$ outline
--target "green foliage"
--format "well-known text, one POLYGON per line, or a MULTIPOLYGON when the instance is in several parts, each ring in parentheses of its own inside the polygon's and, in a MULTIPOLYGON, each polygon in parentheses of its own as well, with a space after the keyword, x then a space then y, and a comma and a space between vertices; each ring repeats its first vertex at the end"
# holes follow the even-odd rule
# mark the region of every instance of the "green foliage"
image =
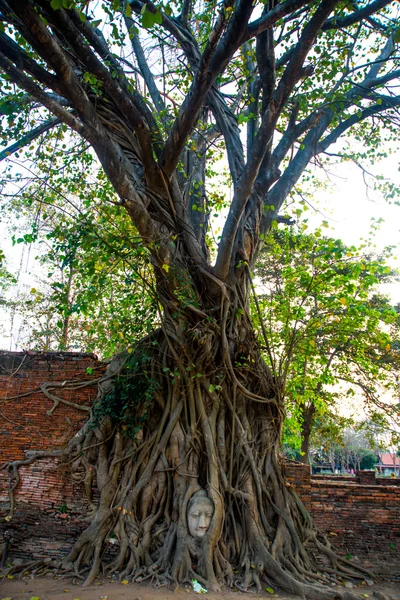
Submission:
MULTIPOLYGON (((383 262, 333 239, 279 233, 275 212, 281 209, 269 199, 286 175, 288 194, 302 199, 292 207, 297 217, 306 210, 311 188, 316 189, 315 165, 325 168, 334 162, 374 163, 386 156, 388 142, 394 149, 399 139, 396 87, 398 28, 392 5, 383 7, 368 21, 358 19, 348 27, 320 29, 305 62, 299 61, 299 76, 286 91, 280 88, 293 70, 287 56, 300 56, 302 31, 315 13, 316 5, 310 2, 274 22, 276 81, 271 83, 286 100, 264 146, 269 154, 251 167, 252 147, 269 102, 266 77, 251 27, 267 4, 255 1, 250 28, 237 40, 228 40, 237 6, 229 3, 221 14, 220 2, 192 3, 188 15, 182 15, 181 1, 137 4, 115 0, 103 3, 51 0, 49 10, 54 20, 73 17, 80 42, 58 38, 60 28, 49 23, 42 5, 34 2, 36 14, 75 75, 82 102, 85 97, 99 132, 103 128, 117 150, 112 160, 96 157, 88 131, 85 140, 72 131, 71 115, 87 124, 89 118, 76 105, 69 85, 59 83, 66 72, 53 63, 53 51, 40 51, 18 28, 21 20, 4 15, 3 30, 15 46, 7 60, 53 98, 65 122, 47 127, 51 109, 6 68, 0 74, 0 136, 10 155, 1 176, 2 210, 30 219, 28 224, 17 222, 14 243, 35 247, 49 278, 18 299, 12 309, 20 312, 24 328, 29 322, 32 333, 26 344, 39 349, 86 349, 107 357, 123 349, 158 324, 160 307, 153 267, 159 256, 159 247, 165 244, 172 259, 180 256, 179 265, 164 261, 156 266, 174 288, 173 299, 180 309, 201 308, 190 265, 197 264, 198 256, 191 256, 183 232, 192 231, 202 252, 201 261, 210 271, 221 239, 222 222, 238 186, 237 168, 245 171, 245 161, 254 171, 248 189, 264 191, 248 195, 242 210, 230 216, 250 235, 253 249, 257 247, 263 209, 275 232, 265 238, 270 263, 264 279, 275 278, 276 290, 260 299, 268 334, 265 346, 266 357, 296 419, 302 417, 302 407, 315 404, 321 412, 338 397, 331 387, 338 379, 347 382, 350 396, 354 386, 366 386, 368 401, 373 401, 378 385, 385 385, 396 358, 397 340, 387 328, 396 328, 397 314, 383 297, 371 297, 373 286, 389 275, 383 262), (112 186, 100 164, 108 171, 122 158, 139 204, 154 230, 162 232, 156 242, 138 234, 138 218, 126 210, 127 198, 115 182, 112 186), (184 130, 183 148, 165 191, 160 157, 172 130, 174 139, 184 130), (205 94, 193 125, 185 131, 186 112, 197 92, 205 94), (215 50, 222 51, 225 40, 233 49, 211 74, 215 50), (341 137, 340 151, 330 156, 324 141, 335 143, 341 137), (280 174, 275 186, 264 186, 264 174, 280 174), (169 193, 179 188, 179 216, 169 193), (217 92, 219 105, 216 109, 206 94, 217 92), (45 125, 47 130, 30 138, 25 134, 45 125), (121 87, 121 95, 109 91, 115 82, 121 87), (304 164, 295 176, 292 171, 304 156, 304 164), (143 41, 142 55, 131 43, 143 41), (158 174, 161 180, 152 188, 152 175, 158 174), (145 66, 153 73, 153 80, 146 79, 145 66), (124 114, 128 103, 136 116, 124 114), (87 65, 82 46, 92 58, 87 65), (155 160, 153 173, 145 171, 155 160)), ((355 8, 338 2, 327 19, 334 25, 355 8)), ((378 178, 376 184, 390 201, 397 201, 397 185, 378 178)), ((235 259, 237 284, 248 261, 235 259)))
MULTIPOLYGON (((116 199, 114 190, 90 153, 85 151, 78 140, 81 155, 78 164, 76 156, 68 158, 65 149, 49 146, 50 150, 39 153, 36 163, 36 177, 10 200, 4 196, 3 214, 14 222, 12 239, 14 244, 28 246, 33 261, 32 244, 36 250, 36 272, 40 274, 33 285, 8 302, 8 309, 19 317, 25 332, 24 345, 39 350, 84 350, 108 357, 122 350, 149 332, 157 321, 158 304, 154 292, 154 280, 149 263, 149 254, 121 207, 113 203, 116 199), (87 189, 82 187, 82 179, 89 181, 87 189)), ((11 181, 18 186, 24 176, 14 173, 11 181)), ((56 136, 57 144, 65 137, 61 128, 56 136)))
POLYGON ((4 252, 0 248, 0 303, 4 302, 4 298, 2 297, 2 293, 4 293, 14 282, 15 284, 15 279, 13 275, 7 270, 5 256, 4 252))
POLYGON ((301 455, 301 422, 293 411, 286 414, 282 436, 282 450, 285 456, 291 459, 299 460, 301 455))
POLYGON ((372 470, 374 469, 377 462, 377 457, 375 453, 371 451, 366 451, 364 455, 361 458, 361 463, 360 461, 361 469, 362 470, 372 470))
POLYGON ((95 402, 93 408, 91 425, 94 429, 99 426, 104 417, 110 417, 115 424, 119 426, 125 436, 134 439, 148 418, 148 411, 152 404, 155 394, 159 388, 159 384, 151 375, 151 357, 140 350, 129 355, 126 363, 121 373, 115 380, 113 390, 102 399, 95 402))
MULTIPOLYGON (((146 4, 143 5, 141 12, 141 22, 142 26, 146 29, 150 29, 156 24, 160 25, 162 22, 162 13, 158 10, 154 11, 150 10, 146 4)), ((126 16, 130 16, 129 14, 126 16)))
MULTIPOLYGON (((326 421, 327 414, 333 415, 345 397, 350 404, 352 396, 359 394, 364 398, 366 412, 371 414, 377 405, 386 406, 380 399, 382 390, 396 394, 397 386, 395 374, 399 367, 399 314, 386 298, 379 294, 378 285, 394 276, 386 262, 391 252, 390 247, 379 256, 374 256, 365 248, 346 247, 340 240, 322 237, 319 233, 311 235, 289 231, 275 230, 266 237, 264 250, 257 271, 265 290, 259 300, 266 334, 265 357, 282 389, 292 419, 303 422, 311 405, 313 421, 319 415, 326 421)), ((395 407, 388 404, 385 408, 394 415, 395 407)))

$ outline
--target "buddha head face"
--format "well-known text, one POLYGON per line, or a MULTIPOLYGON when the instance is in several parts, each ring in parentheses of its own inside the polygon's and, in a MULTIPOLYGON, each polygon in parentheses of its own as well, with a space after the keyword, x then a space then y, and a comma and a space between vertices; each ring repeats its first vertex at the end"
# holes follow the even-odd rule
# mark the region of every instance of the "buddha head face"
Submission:
POLYGON ((203 537, 206 533, 209 527, 214 511, 214 505, 212 501, 204 490, 200 490, 192 496, 189 502, 187 512, 187 522, 190 535, 194 537, 203 537))

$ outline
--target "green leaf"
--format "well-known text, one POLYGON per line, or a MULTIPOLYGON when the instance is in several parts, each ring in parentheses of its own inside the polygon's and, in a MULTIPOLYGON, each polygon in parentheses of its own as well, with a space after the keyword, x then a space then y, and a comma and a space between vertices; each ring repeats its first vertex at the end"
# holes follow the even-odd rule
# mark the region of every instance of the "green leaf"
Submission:
POLYGON ((51 7, 53 10, 57 10, 61 8, 62 8, 63 4, 63 0, 51 0, 51 4, 50 2, 51 7))
POLYGON ((156 19, 155 14, 149 11, 144 11, 146 12, 142 13, 141 23, 144 28, 149 29, 153 27, 155 23, 156 19))
POLYGON ((132 25, 129 30, 129 35, 130 39, 133 39, 134 36, 139 34, 139 31, 137 27, 133 25, 132 25))
POLYGON ((155 24, 157 24, 161 25, 162 23, 162 14, 158 9, 154 16, 155 18, 155 24))

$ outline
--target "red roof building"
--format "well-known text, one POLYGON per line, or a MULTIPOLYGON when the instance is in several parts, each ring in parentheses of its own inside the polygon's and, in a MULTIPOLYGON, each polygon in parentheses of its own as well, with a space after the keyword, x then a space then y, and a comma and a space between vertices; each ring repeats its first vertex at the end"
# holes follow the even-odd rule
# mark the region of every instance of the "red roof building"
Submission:
POLYGON ((381 453, 376 467, 382 475, 390 475, 394 473, 398 476, 400 476, 400 457, 395 454, 397 453, 391 453, 387 452, 385 453, 381 453))

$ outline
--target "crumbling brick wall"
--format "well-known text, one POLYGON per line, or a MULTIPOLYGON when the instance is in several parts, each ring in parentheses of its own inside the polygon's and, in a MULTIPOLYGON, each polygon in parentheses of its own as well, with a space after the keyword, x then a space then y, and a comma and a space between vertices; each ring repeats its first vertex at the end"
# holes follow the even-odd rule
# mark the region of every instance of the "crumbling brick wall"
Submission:
POLYGON ((392 485, 390 479, 386 479, 386 486, 380 482, 378 485, 366 484, 328 481, 319 481, 311 480, 311 513, 317 526, 332 536, 332 543, 350 555, 369 555, 373 557, 380 553, 386 556, 400 552, 400 486, 392 485))
MULTIPOLYGON (((26 459, 26 453, 60 448, 77 432, 87 417, 87 413, 61 403, 51 415, 47 414, 55 404, 39 389, 44 382, 92 381, 102 375, 105 368, 94 355, 68 352, 46 353, 20 352, 0 352, 0 466, 6 462, 26 459)), ((7 471, 0 471, 0 544, 6 530, 12 537, 9 559, 20 559, 37 558, 41 556, 58 557, 65 555, 71 547, 74 539, 87 524, 83 519, 86 512, 86 505, 82 486, 72 485, 69 467, 52 458, 47 458, 19 468, 20 482, 15 491, 16 509, 11 521, 6 520, 9 506, 7 471)), ((71 391, 66 383, 51 391, 54 395, 74 404, 91 406, 97 392, 97 385, 85 386, 71 391)))
MULTIPOLYGON (((61 403, 51 415, 46 414, 53 408, 54 403, 41 391, 40 386, 48 381, 62 385, 51 391, 53 395, 78 405, 90 406, 97 393, 96 385, 87 386, 76 389, 68 389, 67 381, 92 381, 104 373, 104 365, 98 361, 94 355, 68 352, 46 353, 20 352, 0 352, 0 465, 10 461, 25 459, 29 451, 45 451, 62 447, 80 427, 87 417, 87 413, 61 403)), ((21 482, 16 490, 16 499, 20 502, 26 501, 42 507, 47 507, 63 503, 66 497, 72 499, 73 493, 67 468, 54 461, 37 461, 29 466, 20 468, 21 482)), ((7 497, 7 473, 3 469, 0 473, 0 501, 5 501, 7 497)))
POLYGON ((400 479, 376 478, 375 471, 359 471, 352 477, 328 475, 311 475, 309 466, 294 462, 288 461, 285 466, 286 479, 295 489, 319 528, 330 536, 333 544, 346 554, 375 557, 379 552, 385 556, 400 556, 400 479))
POLYGON ((287 481, 290 485, 294 487, 296 492, 309 512, 311 508, 311 484, 310 467, 308 465, 293 461, 285 461, 283 464, 283 471, 287 481))

